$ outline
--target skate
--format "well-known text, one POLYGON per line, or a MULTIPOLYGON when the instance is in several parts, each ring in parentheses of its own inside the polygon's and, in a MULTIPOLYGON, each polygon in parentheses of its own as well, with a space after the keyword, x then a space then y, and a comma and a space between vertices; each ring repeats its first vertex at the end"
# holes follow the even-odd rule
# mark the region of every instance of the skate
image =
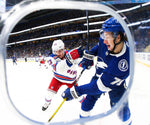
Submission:
POLYGON ((51 102, 47 102, 42 106, 42 110, 45 111, 49 106, 51 102))

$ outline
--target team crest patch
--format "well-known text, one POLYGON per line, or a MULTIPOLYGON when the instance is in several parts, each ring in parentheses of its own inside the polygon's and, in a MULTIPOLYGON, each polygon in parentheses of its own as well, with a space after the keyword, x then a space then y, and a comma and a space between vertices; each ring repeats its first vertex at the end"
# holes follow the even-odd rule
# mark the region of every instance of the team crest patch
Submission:
POLYGON ((123 59, 119 61, 118 66, 119 70, 123 71, 124 72, 128 70, 128 64, 127 60, 123 59))

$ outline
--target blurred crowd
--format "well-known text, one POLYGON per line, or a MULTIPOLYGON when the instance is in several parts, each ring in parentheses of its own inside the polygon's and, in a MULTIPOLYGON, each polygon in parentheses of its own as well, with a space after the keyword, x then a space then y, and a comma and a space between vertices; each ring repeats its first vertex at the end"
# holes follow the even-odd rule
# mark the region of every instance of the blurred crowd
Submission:
MULTIPOLYGON (((22 45, 18 44, 19 45, 13 45, 13 47, 7 47, 7 58, 11 58, 14 54, 17 58, 34 57, 39 57, 41 55, 47 57, 51 54, 52 54, 52 47, 51 49, 53 41, 47 40, 43 40, 41 41, 37 41, 25 43, 22 43, 22 45)), ((75 48, 81 45, 83 45, 84 48, 87 49, 86 47, 87 47, 86 45, 87 39, 75 39, 75 38, 71 40, 64 40, 65 45, 65 49, 68 50, 75 48)), ((96 45, 98 41, 98 37, 96 38, 92 38, 88 39, 90 40, 89 44, 90 48, 95 45, 96 45)))
POLYGON ((150 52, 150 29, 144 29, 140 30, 136 30, 134 33, 134 38, 135 42, 136 52, 150 52))

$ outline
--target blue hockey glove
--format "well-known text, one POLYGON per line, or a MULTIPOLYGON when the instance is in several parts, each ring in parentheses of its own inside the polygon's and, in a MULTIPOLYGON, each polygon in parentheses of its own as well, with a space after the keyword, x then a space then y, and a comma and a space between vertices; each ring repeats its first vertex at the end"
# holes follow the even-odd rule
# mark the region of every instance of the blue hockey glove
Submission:
POLYGON ((66 58, 67 64, 71 65, 74 63, 72 61, 78 58, 81 58, 83 56, 83 52, 84 50, 82 46, 81 46, 77 47, 77 48, 70 51, 66 54, 66 58))
POLYGON ((82 95, 78 93, 80 92, 78 92, 76 91, 77 87, 78 86, 73 86, 72 88, 68 88, 63 92, 61 96, 63 97, 61 98, 67 98, 66 101, 73 100, 71 99, 76 99, 80 96, 82 95))
POLYGON ((79 64, 79 66, 85 68, 86 69, 90 69, 92 65, 93 67, 94 63, 94 55, 92 55, 89 51, 85 50, 87 51, 84 51, 83 59, 82 60, 79 64))
POLYGON ((78 52, 79 56, 80 59, 83 55, 83 53, 84 49, 83 46, 78 46, 80 47, 76 48, 78 52))

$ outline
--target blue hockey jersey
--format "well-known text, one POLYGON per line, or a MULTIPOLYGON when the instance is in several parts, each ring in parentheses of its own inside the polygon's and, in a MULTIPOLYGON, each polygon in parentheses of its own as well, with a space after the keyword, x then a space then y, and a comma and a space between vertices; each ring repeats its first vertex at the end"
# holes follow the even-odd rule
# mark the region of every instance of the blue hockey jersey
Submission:
POLYGON ((100 90, 105 92, 113 89, 117 89, 119 86, 124 85, 125 81, 125 80, 129 75, 129 48, 127 43, 125 40, 124 45, 122 51, 118 54, 113 54, 109 53, 106 45, 104 44, 103 39, 99 39, 99 41, 97 45, 93 47, 90 51, 93 55, 97 56, 96 73, 95 75, 99 78, 97 82, 97 85, 100 90))

